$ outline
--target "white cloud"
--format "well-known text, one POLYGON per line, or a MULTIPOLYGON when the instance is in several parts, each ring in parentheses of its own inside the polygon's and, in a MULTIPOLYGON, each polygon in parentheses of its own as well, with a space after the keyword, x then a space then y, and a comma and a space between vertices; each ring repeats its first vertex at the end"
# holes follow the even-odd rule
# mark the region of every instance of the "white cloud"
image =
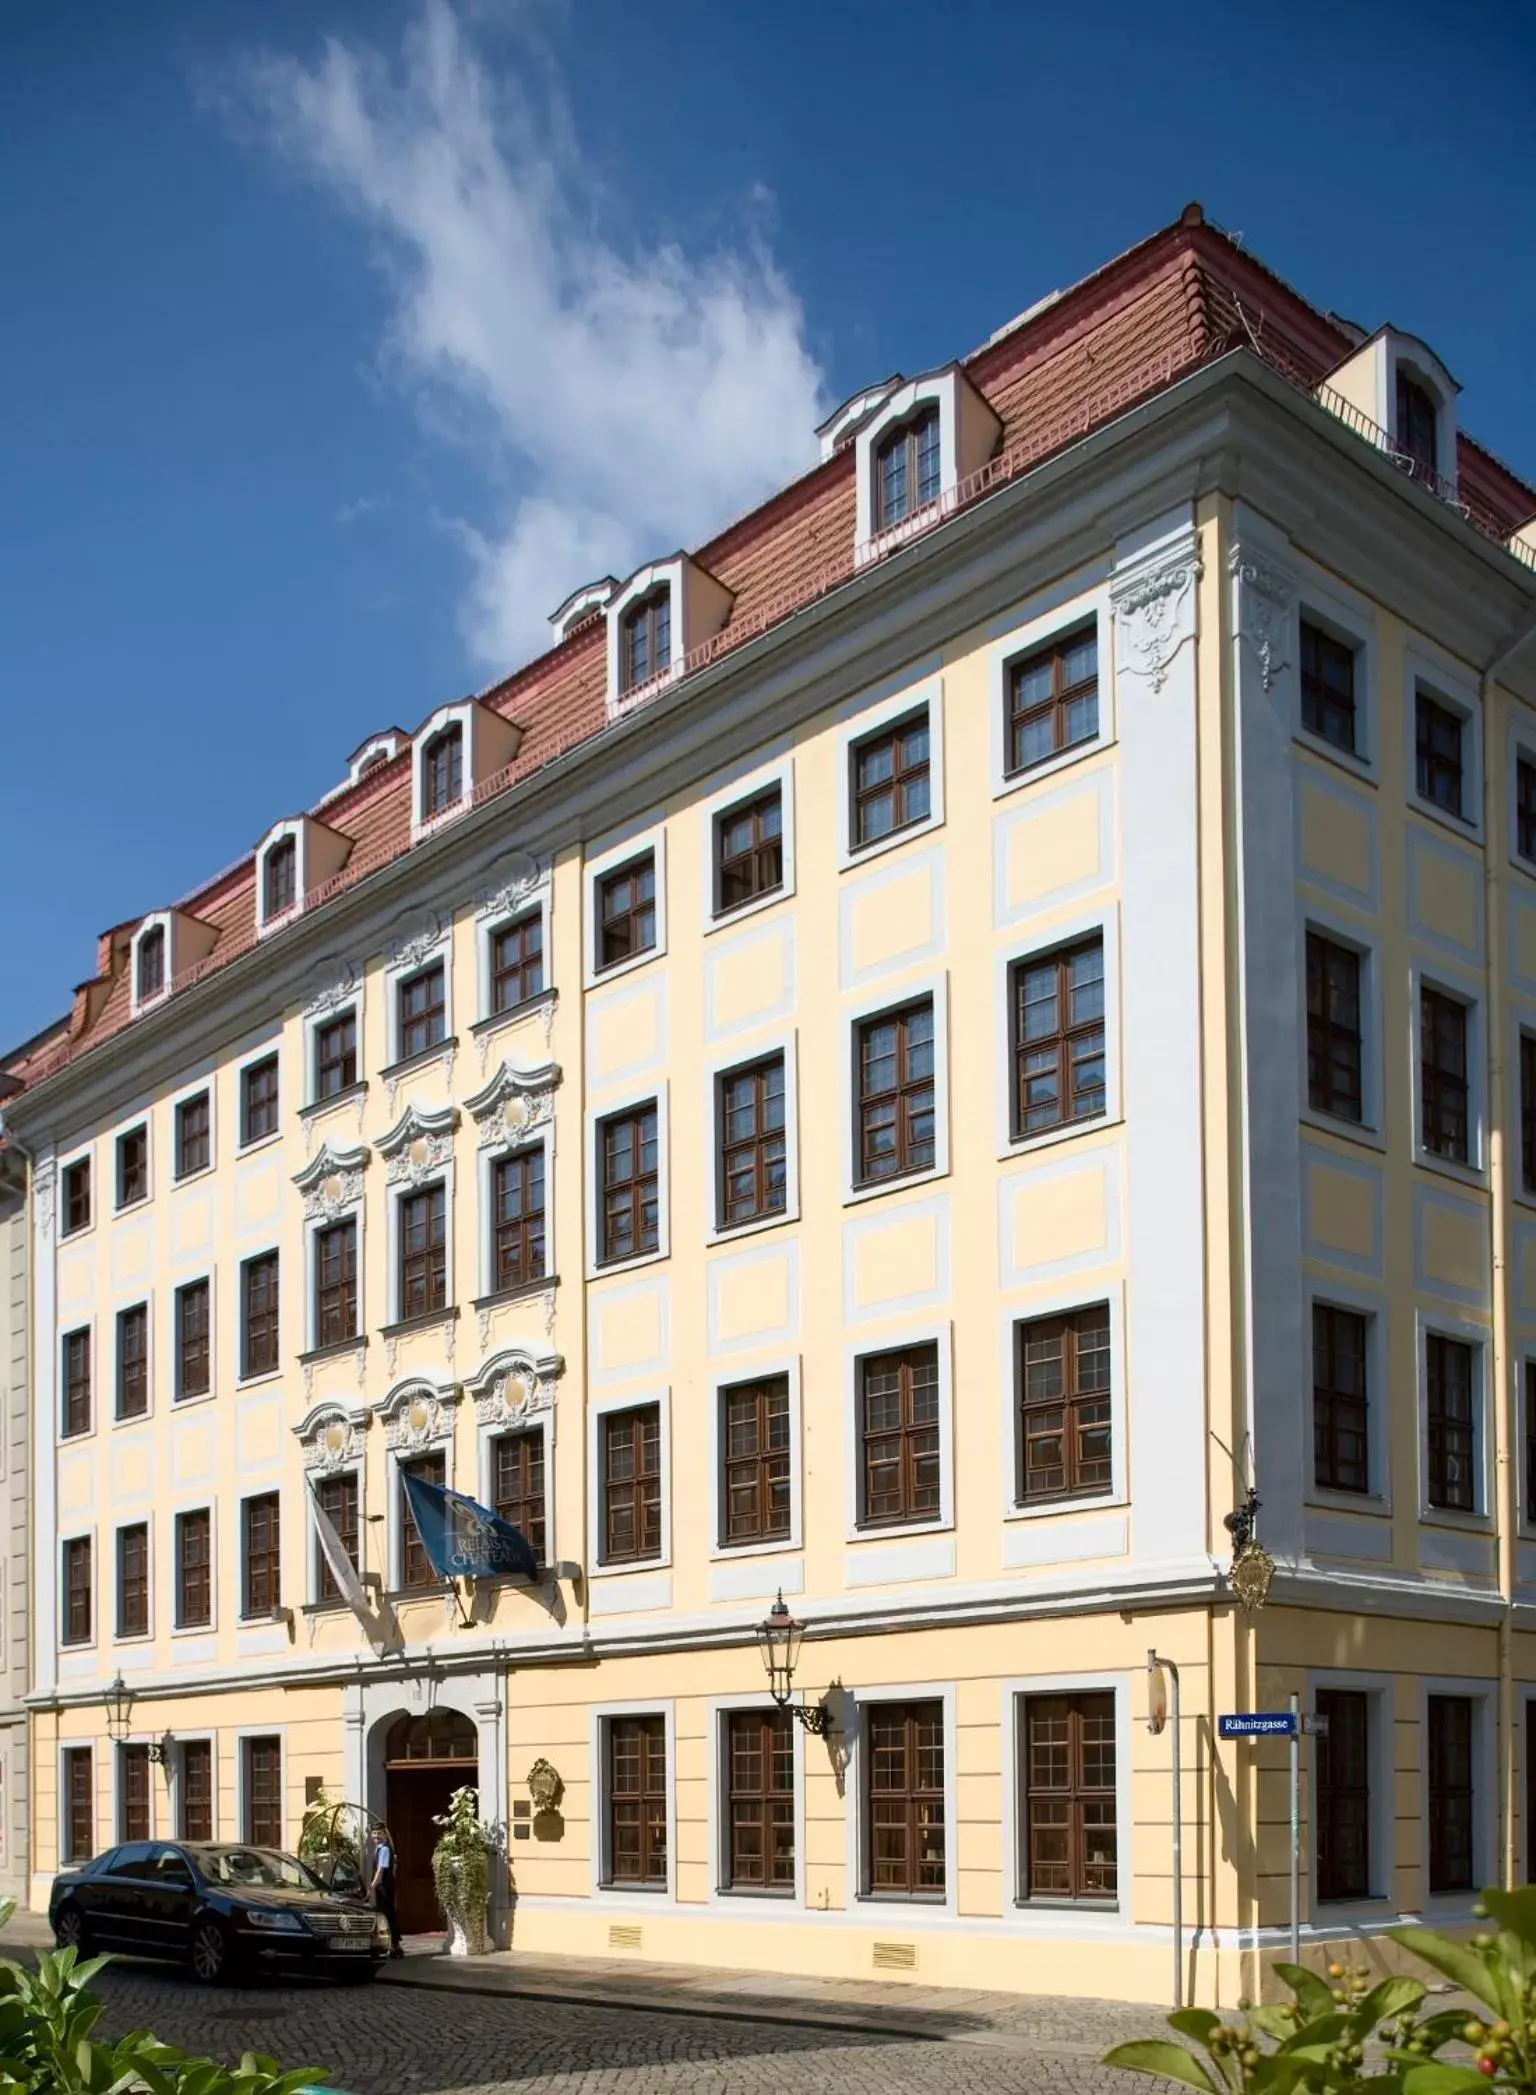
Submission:
POLYGON ((805 344, 802 308, 759 240, 745 230, 735 250, 690 257, 674 244, 628 254, 601 233, 573 143, 570 115, 544 67, 539 89, 493 74, 446 0, 428 0, 392 66, 375 50, 331 40, 314 66, 270 55, 244 67, 239 104, 283 158, 312 176, 371 229, 393 302, 384 362, 437 434, 473 445, 484 466, 493 525, 454 520, 473 570, 460 613, 467 645, 490 668, 503 671, 548 641, 547 615, 573 587, 608 570, 622 577, 648 558, 700 540, 804 468, 815 456, 812 427, 824 411, 822 376, 805 344))

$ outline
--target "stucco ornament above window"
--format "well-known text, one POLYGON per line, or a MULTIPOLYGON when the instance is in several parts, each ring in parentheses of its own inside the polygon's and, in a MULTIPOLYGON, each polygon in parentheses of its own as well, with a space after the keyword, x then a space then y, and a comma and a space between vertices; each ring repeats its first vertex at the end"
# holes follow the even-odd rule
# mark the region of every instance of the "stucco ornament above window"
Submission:
POLYGON ((363 1172, 371 1154, 366 1144, 350 1148, 335 1148, 327 1141, 309 1164, 293 1177, 293 1185, 305 1196, 305 1220, 333 1221, 360 1205, 363 1195, 363 1172))
POLYGON ((452 1439, 458 1392, 450 1385, 436 1385, 416 1377, 389 1394, 375 1407, 383 1422, 386 1448, 395 1452, 418 1451, 452 1439))
POLYGON ((350 1410, 335 1402, 325 1401, 314 1408, 293 1430, 300 1443, 305 1470, 329 1474, 363 1459, 365 1437, 371 1422, 371 1413, 365 1408, 350 1410))
POLYGON ((478 1423, 499 1428, 522 1426, 532 1417, 554 1409, 557 1383, 565 1365, 561 1356, 553 1353, 536 1355, 521 1347, 510 1347, 493 1354, 476 1375, 465 1380, 465 1390, 474 1398, 478 1423))
POLYGON ((481 1150, 507 1146, 521 1141, 553 1121, 554 1093, 561 1080, 560 1066, 551 1062, 524 1071, 505 1059, 487 1085, 464 1103, 478 1126, 478 1145, 481 1150))
POLYGON ((1162 691, 1177 653, 1186 642, 1193 642, 1196 630, 1196 584, 1202 572, 1198 543, 1192 531, 1169 544, 1157 545, 1118 568, 1111 581, 1111 601, 1121 645, 1119 664, 1122 670, 1148 679, 1154 692, 1162 691))
POLYGON ((452 1161, 453 1148, 452 1137, 459 1120, 457 1109, 451 1105, 433 1110, 411 1104, 388 1132, 377 1140, 377 1150, 387 1161, 387 1183, 418 1186, 432 1178, 452 1161))

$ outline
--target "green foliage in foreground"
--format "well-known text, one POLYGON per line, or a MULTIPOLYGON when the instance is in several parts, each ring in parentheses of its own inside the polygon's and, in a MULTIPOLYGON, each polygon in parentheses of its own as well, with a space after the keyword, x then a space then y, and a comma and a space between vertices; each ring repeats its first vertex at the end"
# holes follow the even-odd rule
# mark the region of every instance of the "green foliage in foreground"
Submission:
MULTIPOLYGON (((10 1960, 0 1959, 0 2095, 154 2095, 293 2095, 325 2077, 308 2068, 283 2073, 273 2058, 247 2052, 233 2070, 210 2059, 190 2056, 139 2030, 110 2043, 91 2036, 105 2004, 87 1990, 90 1980, 110 1959, 101 1956, 80 1962, 73 1947, 41 1956, 35 1973, 10 1960)), ((15 1909, 13 1900, 0 1901, 0 1927, 8 1922, 15 1909)))
POLYGON ((1239 2019, 1228 2021, 1208 2009, 1188 2008, 1169 2015, 1168 2025, 1199 2049, 1163 2040, 1136 2041, 1113 2047, 1102 2062, 1216 2095, 1345 2095, 1364 2089, 1372 2095, 1466 2095, 1491 2089, 1536 2095, 1536 1888, 1512 1892, 1486 1891, 1474 1911, 1498 1925, 1465 1943, 1417 1926, 1392 1931, 1391 1939, 1482 2005, 1485 2014, 1458 2008, 1423 2014, 1427 1984, 1406 1976, 1372 1982, 1369 1972, 1331 1964, 1327 1977, 1287 1963, 1274 1967, 1294 1998, 1284 2004, 1240 2007, 1239 2019), (1447 2060, 1438 2056, 1450 2044, 1468 2047, 1474 2056, 1447 2060))

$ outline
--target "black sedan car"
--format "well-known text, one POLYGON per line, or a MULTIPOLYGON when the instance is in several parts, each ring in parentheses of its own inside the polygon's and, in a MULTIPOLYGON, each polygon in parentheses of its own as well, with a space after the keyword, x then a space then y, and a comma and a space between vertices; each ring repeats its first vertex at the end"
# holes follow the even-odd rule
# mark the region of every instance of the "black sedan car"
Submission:
POLYGON ((388 1926, 363 1900, 331 1891, 298 1859, 273 1850, 238 1844, 129 1842, 55 1878, 48 1915, 58 1945, 189 1961, 196 1978, 211 1984, 258 1969, 305 1969, 356 1982, 370 1978, 389 1950, 388 1926))

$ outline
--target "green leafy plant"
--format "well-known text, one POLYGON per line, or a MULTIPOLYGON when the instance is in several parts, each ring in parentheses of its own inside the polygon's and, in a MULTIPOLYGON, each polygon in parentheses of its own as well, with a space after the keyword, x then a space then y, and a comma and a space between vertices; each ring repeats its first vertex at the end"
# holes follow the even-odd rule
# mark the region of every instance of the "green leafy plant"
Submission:
POLYGON ((1467 2095, 1492 2088, 1536 2095, 1536 1888, 1512 1892, 1485 1891, 1474 1912, 1497 1925, 1465 1942, 1417 1926, 1393 1930, 1390 1938, 1474 1999, 1486 2013, 1453 2007, 1421 2014, 1429 1987, 1415 1977, 1392 1977, 1373 1982, 1369 1971, 1330 1964, 1326 1977, 1297 1965, 1278 1964, 1275 1972, 1293 1995, 1287 2003, 1239 2006, 1239 2019, 1228 2021, 1209 2009, 1186 2008, 1169 2015, 1167 2024, 1190 2044, 1145 2039, 1115 2046, 1102 2063, 1170 2080, 1212 2095, 1348 2094, 1361 2088, 1375 2095, 1467 2095), (1442 2049, 1453 2044, 1470 2049, 1471 2057, 1441 2058, 1442 2049))
POLYGON ((323 1786, 307 1808, 301 1827, 298 1848, 299 1858, 310 1863, 330 1857, 360 1865, 360 1845, 346 1824, 345 1813, 349 1808, 330 1799, 323 1786))
MULTIPOLYGON (((235 2069, 185 2053, 137 2030, 109 2044, 92 2037, 105 2004, 88 1990, 89 1982, 111 1959, 99 1957, 81 1961, 72 1947, 40 1956, 34 1972, 9 1959, 0 1959, 0 2095, 297 2095, 325 2078, 312 2067, 284 2072, 273 2057, 246 2052, 235 2069)), ((0 1928, 13 1917, 15 1901, 0 1900, 0 1928)))
POLYGON ((446 1813, 435 1817, 432 1823, 444 1829, 435 1847, 431 1861, 436 1892, 445 1917, 464 1932, 472 1955, 483 1951, 485 1914, 489 1888, 490 1859, 496 1845, 493 1833, 480 1821, 477 1790, 469 1785, 454 1790, 446 1813))

